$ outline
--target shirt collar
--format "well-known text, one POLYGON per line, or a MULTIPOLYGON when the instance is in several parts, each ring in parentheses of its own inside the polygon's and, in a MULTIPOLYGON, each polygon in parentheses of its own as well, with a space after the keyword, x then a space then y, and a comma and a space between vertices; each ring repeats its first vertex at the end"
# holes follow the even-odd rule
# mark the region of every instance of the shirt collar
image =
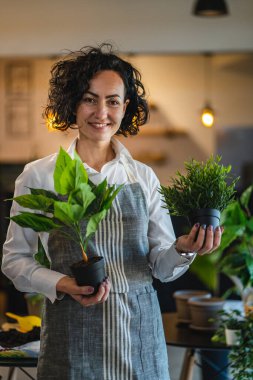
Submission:
MULTIPOLYGON (((113 137, 111 141, 112 141, 112 145, 116 156, 113 161, 120 161, 125 159, 123 158, 128 158, 132 159, 132 157, 130 153, 127 149, 117 138, 113 137)), ((72 142, 70 146, 68 147, 67 151, 71 158, 74 158, 74 153, 76 146, 78 137, 76 137, 72 142)))

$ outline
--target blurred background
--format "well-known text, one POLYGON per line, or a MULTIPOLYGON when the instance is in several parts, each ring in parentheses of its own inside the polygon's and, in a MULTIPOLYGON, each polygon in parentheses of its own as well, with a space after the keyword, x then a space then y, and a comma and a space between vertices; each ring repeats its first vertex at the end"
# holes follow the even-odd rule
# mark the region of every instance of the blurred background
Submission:
MULTIPOLYGON (((0 244, 4 242, 7 228, 10 203, 2 201, 12 196, 15 180, 27 162, 58 151, 60 145, 67 148, 76 132, 59 133, 48 130, 41 115, 47 99, 50 70, 53 63, 70 50, 77 50, 86 45, 95 45, 109 41, 121 55, 137 67, 142 74, 151 110, 150 122, 141 128, 141 132, 137 137, 120 138, 136 158, 153 167, 162 184, 168 184, 169 178, 178 170, 183 171, 184 161, 194 158, 203 161, 211 154, 222 154, 224 164, 232 163, 234 174, 241 176, 237 189, 239 193, 253 181, 253 0, 226 0, 228 14, 220 16, 213 15, 201 16, 193 13, 196 0, 106 0, 49 0, 41 2, 30 0, 0 0, 0 212, 1 223, 0 244), (201 119, 202 111, 208 107, 213 112, 214 120, 204 127, 201 119)), ((170 285, 156 283, 162 311, 173 310, 174 306, 171 294, 176 289, 202 286, 192 274, 188 273, 170 285)), ((22 313, 27 312, 24 299, 2 274, 0 278, 0 290, 2 301, 0 313, 6 310, 22 313)), ((180 225, 174 220, 176 232, 180 232, 180 225)))

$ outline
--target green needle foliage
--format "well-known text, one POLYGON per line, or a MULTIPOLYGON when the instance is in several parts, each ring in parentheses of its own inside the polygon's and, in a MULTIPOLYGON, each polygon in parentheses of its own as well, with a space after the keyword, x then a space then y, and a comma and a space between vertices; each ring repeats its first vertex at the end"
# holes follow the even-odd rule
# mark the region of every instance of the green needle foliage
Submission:
MULTIPOLYGON (((86 253, 87 245, 89 240, 96 231, 101 220, 105 217, 107 212, 111 206, 114 199, 121 189, 123 185, 116 187, 116 185, 109 186, 106 179, 96 186, 88 179, 88 175, 79 156, 76 153, 73 160, 64 149, 60 148, 57 158, 54 173, 54 189, 56 193, 43 189, 38 189, 30 188, 30 193, 13 198, 22 207, 31 209, 37 212, 22 211, 17 215, 9 218, 24 228, 30 228, 37 232, 51 232, 58 229, 63 235, 80 245, 82 252, 84 261, 88 261, 86 253), (86 234, 83 236, 81 232, 81 222, 87 220, 86 234), (68 233, 62 227, 68 227, 69 231, 68 233)), ((50 266, 42 244, 39 238, 38 251, 35 255, 35 258, 41 265, 50 266)))
POLYGON ((230 370, 233 380, 253 380, 253 313, 251 312, 244 316, 241 315, 240 311, 236 310, 227 311, 223 310, 224 311, 219 312, 217 317, 219 322, 219 327, 215 334, 212 338, 212 341, 217 342, 225 343, 225 328, 234 329, 239 330, 237 336, 237 345, 231 346, 228 357, 230 365, 230 370))
POLYGON ((165 204, 164 208, 168 209, 171 215, 182 216, 189 216, 193 210, 204 208, 209 208, 216 209, 220 211, 224 210, 231 201, 233 200, 235 192, 235 185, 239 178, 233 179, 230 173, 231 169, 230 165, 226 167, 220 163, 221 157, 217 155, 214 159, 213 155, 205 162, 199 162, 193 159, 189 162, 185 162, 186 175, 181 174, 178 170, 177 177, 171 179, 171 186, 166 187, 162 185, 159 191, 163 195, 165 204))

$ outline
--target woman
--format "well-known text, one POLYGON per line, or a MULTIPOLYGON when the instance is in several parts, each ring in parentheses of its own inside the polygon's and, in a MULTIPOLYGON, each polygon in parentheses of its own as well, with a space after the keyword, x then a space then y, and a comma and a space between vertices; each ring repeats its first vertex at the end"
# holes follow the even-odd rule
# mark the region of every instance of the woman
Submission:
MULTIPOLYGON (((34 291, 44 294, 46 298, 41 337, 41 350, 38 367, 38 379, 84 380, 141 380, 165 380, 169 379, 166 347, 157 297, 152 285, 152 275, 164 282, 173 280, 185 272, 194 256, 193 252, 200 254, 209 253, 220 245, 221 231, 201 226, 196 242, 194 237, 200 226, 194 226, 188 235, 175 238, 170 218, 162 207, 158 188, 159 182, 153 171, 143 164, 134 160, 126 149, 113 136, 118 134, 129 135, 137 134, 139 127, 147 121, 148 109, 139 72, 128 63, 111 52, 109 44, 96 48, 85 48, 54 65, 50 83, 49 100, 44 115, 55 115, 55 128, 63 131, 69 128, 78 127, 79 137, 73 142, 68 151, 73 156, 75 148, 83 161, 91 181, 98 183, 107 176, 109 183, 125 184, 89 246, 88 253, 104 256, 109 277, 100 287, 97 295, 92 295, 93 289, 85 286, 79 287, 70 275, 68 264, 81 259, 79 249, 73 245, 66 246, 56 235, 41 234, 41 239, 51 262, 51 270, 43 268, 34 261, 33 255, 36 250, 37 235, 33 231, 21 228, 11 221, 4 249, 2 269, 19 290, 26 292, 34 291)), ((26 193, 28 186, 53 190, 53 173, 56 158, 55 154, 28 164, 16 182, 15 196, 26 193)), ((14 203, 11 213, 15 214, 22 209, 14 203)))

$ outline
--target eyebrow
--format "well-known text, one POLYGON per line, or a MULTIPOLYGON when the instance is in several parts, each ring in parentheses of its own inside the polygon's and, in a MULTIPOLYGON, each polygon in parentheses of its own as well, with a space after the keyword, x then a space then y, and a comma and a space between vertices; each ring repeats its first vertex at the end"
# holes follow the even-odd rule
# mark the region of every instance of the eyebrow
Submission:
MULTIPOLYGON (((110 98, 115 97, 121 98, 120 95, 116 94, 113 94, 106 96, 106 98, 110 98)), ((86 94, 90 94, 95 97, 98 98, 99 96, 91 91, 89 91, 89 90, 84 93, 86 94)))

